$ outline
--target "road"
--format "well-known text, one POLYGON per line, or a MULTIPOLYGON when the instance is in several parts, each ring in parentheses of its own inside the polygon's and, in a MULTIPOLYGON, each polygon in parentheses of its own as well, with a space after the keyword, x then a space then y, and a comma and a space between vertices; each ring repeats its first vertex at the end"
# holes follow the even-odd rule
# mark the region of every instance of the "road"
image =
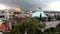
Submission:
POLYGON ((53 21, 49 22, 43 22, 46 23, 46 28, 55 27, 56 27, 56 25, 60 23, 60 21, 53 21))

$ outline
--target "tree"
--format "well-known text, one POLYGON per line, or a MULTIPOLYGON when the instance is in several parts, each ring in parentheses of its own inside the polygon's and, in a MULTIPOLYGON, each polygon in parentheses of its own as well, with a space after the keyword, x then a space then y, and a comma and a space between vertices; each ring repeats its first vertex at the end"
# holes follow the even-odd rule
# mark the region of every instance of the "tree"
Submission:
POLYGON ((41 33, 41 29, 44 28, 45 28, 45 24, 40 22, 38 19, 28 19, 30 18, 26 19, 25 21, 18 23, 16 23, 14 27, 11 31, 11 34, 25 34, 23 33, 32 34, 40 34, 41 33))
POLYGON ((53 27, 50 28, 45 30, 44 32, 48 33, 49 34, 57 34, 57 29, 53 27))
POLYGON ((59 25, 58 23, 56 27, 52 27, 47 29, 45 29, 43 33, 46 34, 60 34, 60 22, 59 25))
POLYGON ((56 20, 60 20, 60 16, 58 14, 56 20))

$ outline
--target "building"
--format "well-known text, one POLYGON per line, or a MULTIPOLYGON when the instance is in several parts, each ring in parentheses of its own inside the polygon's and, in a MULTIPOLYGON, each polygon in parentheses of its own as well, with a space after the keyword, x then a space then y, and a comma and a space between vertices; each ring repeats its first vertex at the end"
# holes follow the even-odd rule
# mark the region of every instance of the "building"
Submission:
POLYGON ((41 18, 40 17, 40 14, 42 18, 45 17, 47 17, 44 12, 41 8, 34 10, 30 10, 27 15, 28 16, 32 18, 37 17, 41 18))
POLYGON ((43 19, 43 17, 47 17, 44 12, 45 11, 40 10, 36 10, 32 12, 32 17, 40 17, 40 14, 43 19))
POLYGON ((45 13, 49 16, 60 15, 60 11, 44 11, 44 13, 45 13))

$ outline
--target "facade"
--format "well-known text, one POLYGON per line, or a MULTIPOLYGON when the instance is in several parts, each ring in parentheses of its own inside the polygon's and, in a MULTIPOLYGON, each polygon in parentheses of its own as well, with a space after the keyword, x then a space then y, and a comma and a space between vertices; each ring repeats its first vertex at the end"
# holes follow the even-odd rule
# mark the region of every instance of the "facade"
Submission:
POLYGON ((36 17, 40 17, 40 14, 43 19, 43 17, 47 17, 47 14, 46 16, 44 12, 40 7, 37 9, 28 11, 27 14, 28 17, 32 18, 36 17))
POLYGON ((45 13, 49 16, 59 15, 60 17, 60 11, 44 11, 44 13, 45 13))
POLYGON ((9 18, 9 12, 8 12, 5 10, 1 11, 0 12, 0 21, 2 19, 3 20, 7 20, 5 19, 9 18))
POLYGON ((32 17, 40 17, 41 14, 41 17, 47 17, 44 12, 45 11, 39 10, 35 10, 34 12, 33 10, 32 17))

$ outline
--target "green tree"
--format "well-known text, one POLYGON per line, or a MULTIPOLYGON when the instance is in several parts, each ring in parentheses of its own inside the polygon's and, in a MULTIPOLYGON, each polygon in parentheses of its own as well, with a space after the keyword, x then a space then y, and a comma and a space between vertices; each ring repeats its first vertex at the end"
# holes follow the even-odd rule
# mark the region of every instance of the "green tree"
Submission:
POLYGON ((47 29, 45 29, 43 33, 46 34, 60 34, 60 22, 59 25, 58 23, 56 27, 52 27, 47 29))
POLYGON ((30 18, 26 19, 25 21, 18 23, 16 23, 14 27, 11 31, 12 34, 25 34, 23 33, 32 34, 40 34, 42 29, 46 28, 45 27, 45 24, 41 22, 37 19, 33 18, 35 19, 28 19, 30 18))
POLYGON ((56 28, 52 27, 50 28, 45 30, 46 33, 51 34, 55 34, 57 30, 56 28))

